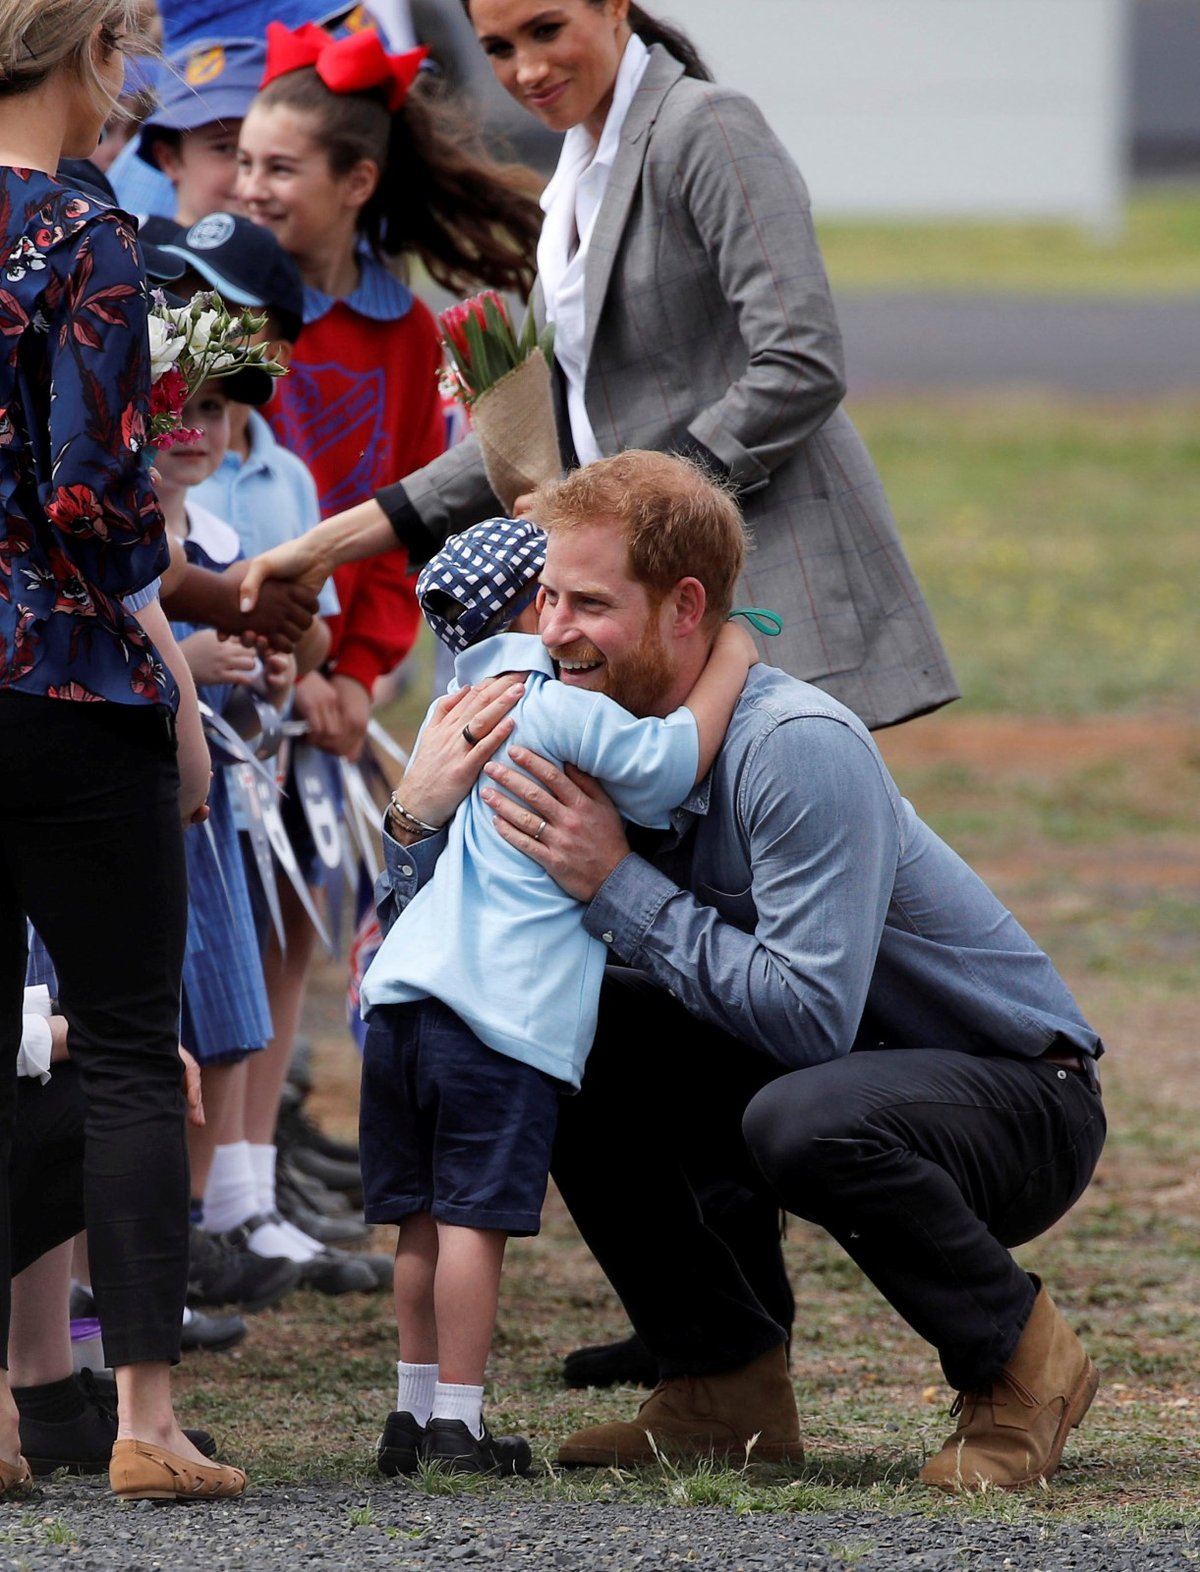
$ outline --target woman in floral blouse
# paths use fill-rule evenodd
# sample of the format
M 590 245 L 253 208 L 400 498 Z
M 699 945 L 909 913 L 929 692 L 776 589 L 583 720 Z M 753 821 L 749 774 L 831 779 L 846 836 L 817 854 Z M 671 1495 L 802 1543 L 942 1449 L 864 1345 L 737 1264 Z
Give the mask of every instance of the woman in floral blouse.
M 139 0 L 3 0 L 0 29 L 0 1355 L 8 1341 L 10 1259 L 7 1178 L 28 916 L 46 942 L 59 974 L 61 1003 L 87 1098 L 85 1178 L 92 1280 L 119 1395 L 119 1431 L 109 1475 L 117 1494 L 133 1497 L 240 1493 L 245 1475 L 208 1464 L 178 1427 L 170 1401 L 169 1368 L 178 1358 L 187 1269 L 188 1187 L 177 1029 L 186 906 L 175 725 L 179 689 L 147 629 L 165 626 L 153 589 L 169 560 L 162 521 L 143 454 L 149 392 L 146 290 L 134 225 L 54 178 L 60 157 L 88 156 L 123 81 L 124 53 L 142 43 Z M 0 1383 L 0 1495 L 29 1489 L 6 1370 Z M 184 808 L 200 807 L 203 787 Z

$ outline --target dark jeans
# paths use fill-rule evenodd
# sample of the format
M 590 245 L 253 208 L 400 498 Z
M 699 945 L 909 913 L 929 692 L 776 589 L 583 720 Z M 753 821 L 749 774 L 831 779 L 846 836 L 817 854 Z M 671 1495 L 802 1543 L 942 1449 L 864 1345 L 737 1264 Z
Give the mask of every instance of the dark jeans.
M 779 1248 L 779 1203 L 750 1161 L 741 1135 L 741 1117 L 749 1100 L 778 1071 L 779 1065 L 693 1017 L 636 971 L 609 967 L 602 992 L 598 1028 L 579 1095 L 562 1099 L 552 1173 L 578 1227 L 665 1376 L 731 1369 L 784 1342 L 791 1325 L 792 1302 Z
M 108 1352 L 114 1364 L 177 1359 L 187 1271 L 188 1183 L 181 1073 L 177 1055 L 180 974 L 186 925 L 186 878 L 176 797 L 179 775 L 160 711 L 105 703 L 83 703 L 0 693 L 0 1077 L 0 1312 L 7 1335 L 11 1257 L 7 1177 L 26 952 L 25 916 L 37 927 L 55 964 L 71 1052 L 86 1098 L 84 1181 L 93 1284 Z
M 989 1384 L 1009 1358 L 1027 1321 L 1036 1292 L 1030 1277 L 1014 1261 L 1008 1249 L 1041 1234 L 1067 1212 L 1091 1179 L 1106 1134 L 1105 1116 L 1095 1078 L 1042 1061 L 929 1050 L 859 1051 L 839 1061 L 784 1075 L 762 1090 L 746 1111 L 744 1128 L 748 1148 L 787 1209 L 827 1229 L 913 1329 L 936 1347 L 950 1385 L 968 1390 Z
M 992 1380 L 1020 1336 L 1036 1291 L 1007 1248 L 1041 1232 L 1065 1213 L 1089 1181 L 1106 1129 L 1099 1094 L 1088 1077 L 1041 1062 L 930 1051 L 867 1052 L 789 1074 L 765 1056 L 691 1017 L 671 998 L 610 973 L 603 995 L 599 1029 L 580 1095 L 563 1103 L 554 1173 L 575 1220 L 665 1374 L 712 1372 L 746 1364 L 784 1336 L 750 1285 L 780 1253 L 763 1229 L 746 1236 L 736 1256 L 707 1222 L 697 1197 L 722 1174 L 762 1197 L 763 1207 L 779 1205 L 828 1229 L 906 1320 L 936 1347 L 951 1385 L 967 1389 Z

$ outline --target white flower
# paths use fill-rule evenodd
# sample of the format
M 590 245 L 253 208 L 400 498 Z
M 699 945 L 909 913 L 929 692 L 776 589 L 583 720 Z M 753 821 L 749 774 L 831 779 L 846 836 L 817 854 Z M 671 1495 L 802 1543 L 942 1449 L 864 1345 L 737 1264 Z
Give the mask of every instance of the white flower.
M 175 363 L 185 347 L 186 339 L 176 326 L 152 312 L 148 318 L 148 325 L 151 360 L 151 379 L 156 381 Z
M 192 353 L 197 356 L 202 355 L 208 347 L 214 328 L 221 318 L 215 310 L 204 310 L 190 327 L 189 342 Z
M 207 369 L 210 376 L 217 376 L 244 363 L 244 356 L 227 351 L 223 351 L 217 354 L 209 361 Z

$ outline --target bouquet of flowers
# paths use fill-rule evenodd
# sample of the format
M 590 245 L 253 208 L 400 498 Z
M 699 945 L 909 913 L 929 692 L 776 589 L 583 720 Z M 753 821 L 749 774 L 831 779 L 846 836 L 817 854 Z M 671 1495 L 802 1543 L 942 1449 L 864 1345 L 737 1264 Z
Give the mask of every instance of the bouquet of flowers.
M 489 481 L 505 508 L 510 510 L 516 498 L 560 474 L 561 465 L 551 389 L 553 326 L 539 334 L 531 311 L 519 336 L 515 332 L 504 301 L 489 290 L 443 312 L 439 318 L 449 362 L 443 386 L 469 409 Z
M 252 345 L 249 338 L 263 327 L 266 317 L 248 312 L 230 314 L 216 291 L 200 291 L 188 303 L 172 305 L 162 290 L 154 290 L 148 321 L 151 362 L 151 381 L 149 444 L 155 449 L 167 449 L 179 442 L 193 441 L 198 434 L 182 426 L 182 412 L 188 400 L 205 380 L 229 376 L 254 365 L 272 376 L 281 376 L 286 368 L 268 357 L 266 345 Z

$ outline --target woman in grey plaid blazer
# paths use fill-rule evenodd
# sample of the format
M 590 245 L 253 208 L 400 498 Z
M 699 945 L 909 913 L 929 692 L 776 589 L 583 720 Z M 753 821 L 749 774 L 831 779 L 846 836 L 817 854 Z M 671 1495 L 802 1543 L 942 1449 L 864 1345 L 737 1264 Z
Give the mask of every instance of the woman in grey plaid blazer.
M 743 599 L 781 612 L 785 632 L 762 649 L 765 659 L 828 690 L 877 728 L 935 708 L 958 696 L 949 663 L 903 550 L 877 471 L 841 404 L 845 388 L 840 337 L 801 173 L 748 97 L 712 84 L 686 40 L 624 1 L 463 0 L 497 76 L 508 91 L 555 131 L 583 124 L 598 142 L 615 97 L 625 114 L 597 212 L 586 221 L 579 339 L 584 367 L 571 409 L 559 367 L 559 430 L 565 464 L 574 462 L 582 422 L 592 457 L 639 447 L 687 453 L 729 478 L 736 488 L 756 544 L 741 588 Z M 415 564 L 426 560 L 450 534 L 498 511 L 474 439 L 377 495 L 394 537 L 372 503 L 339 520 L 342 561 L 400 539 Z M 621 98 L 621 64 L 635 35 L 650 46 L 631 91 Z M 532 306 L 539 319 L 556 315 L 543 268 Z

